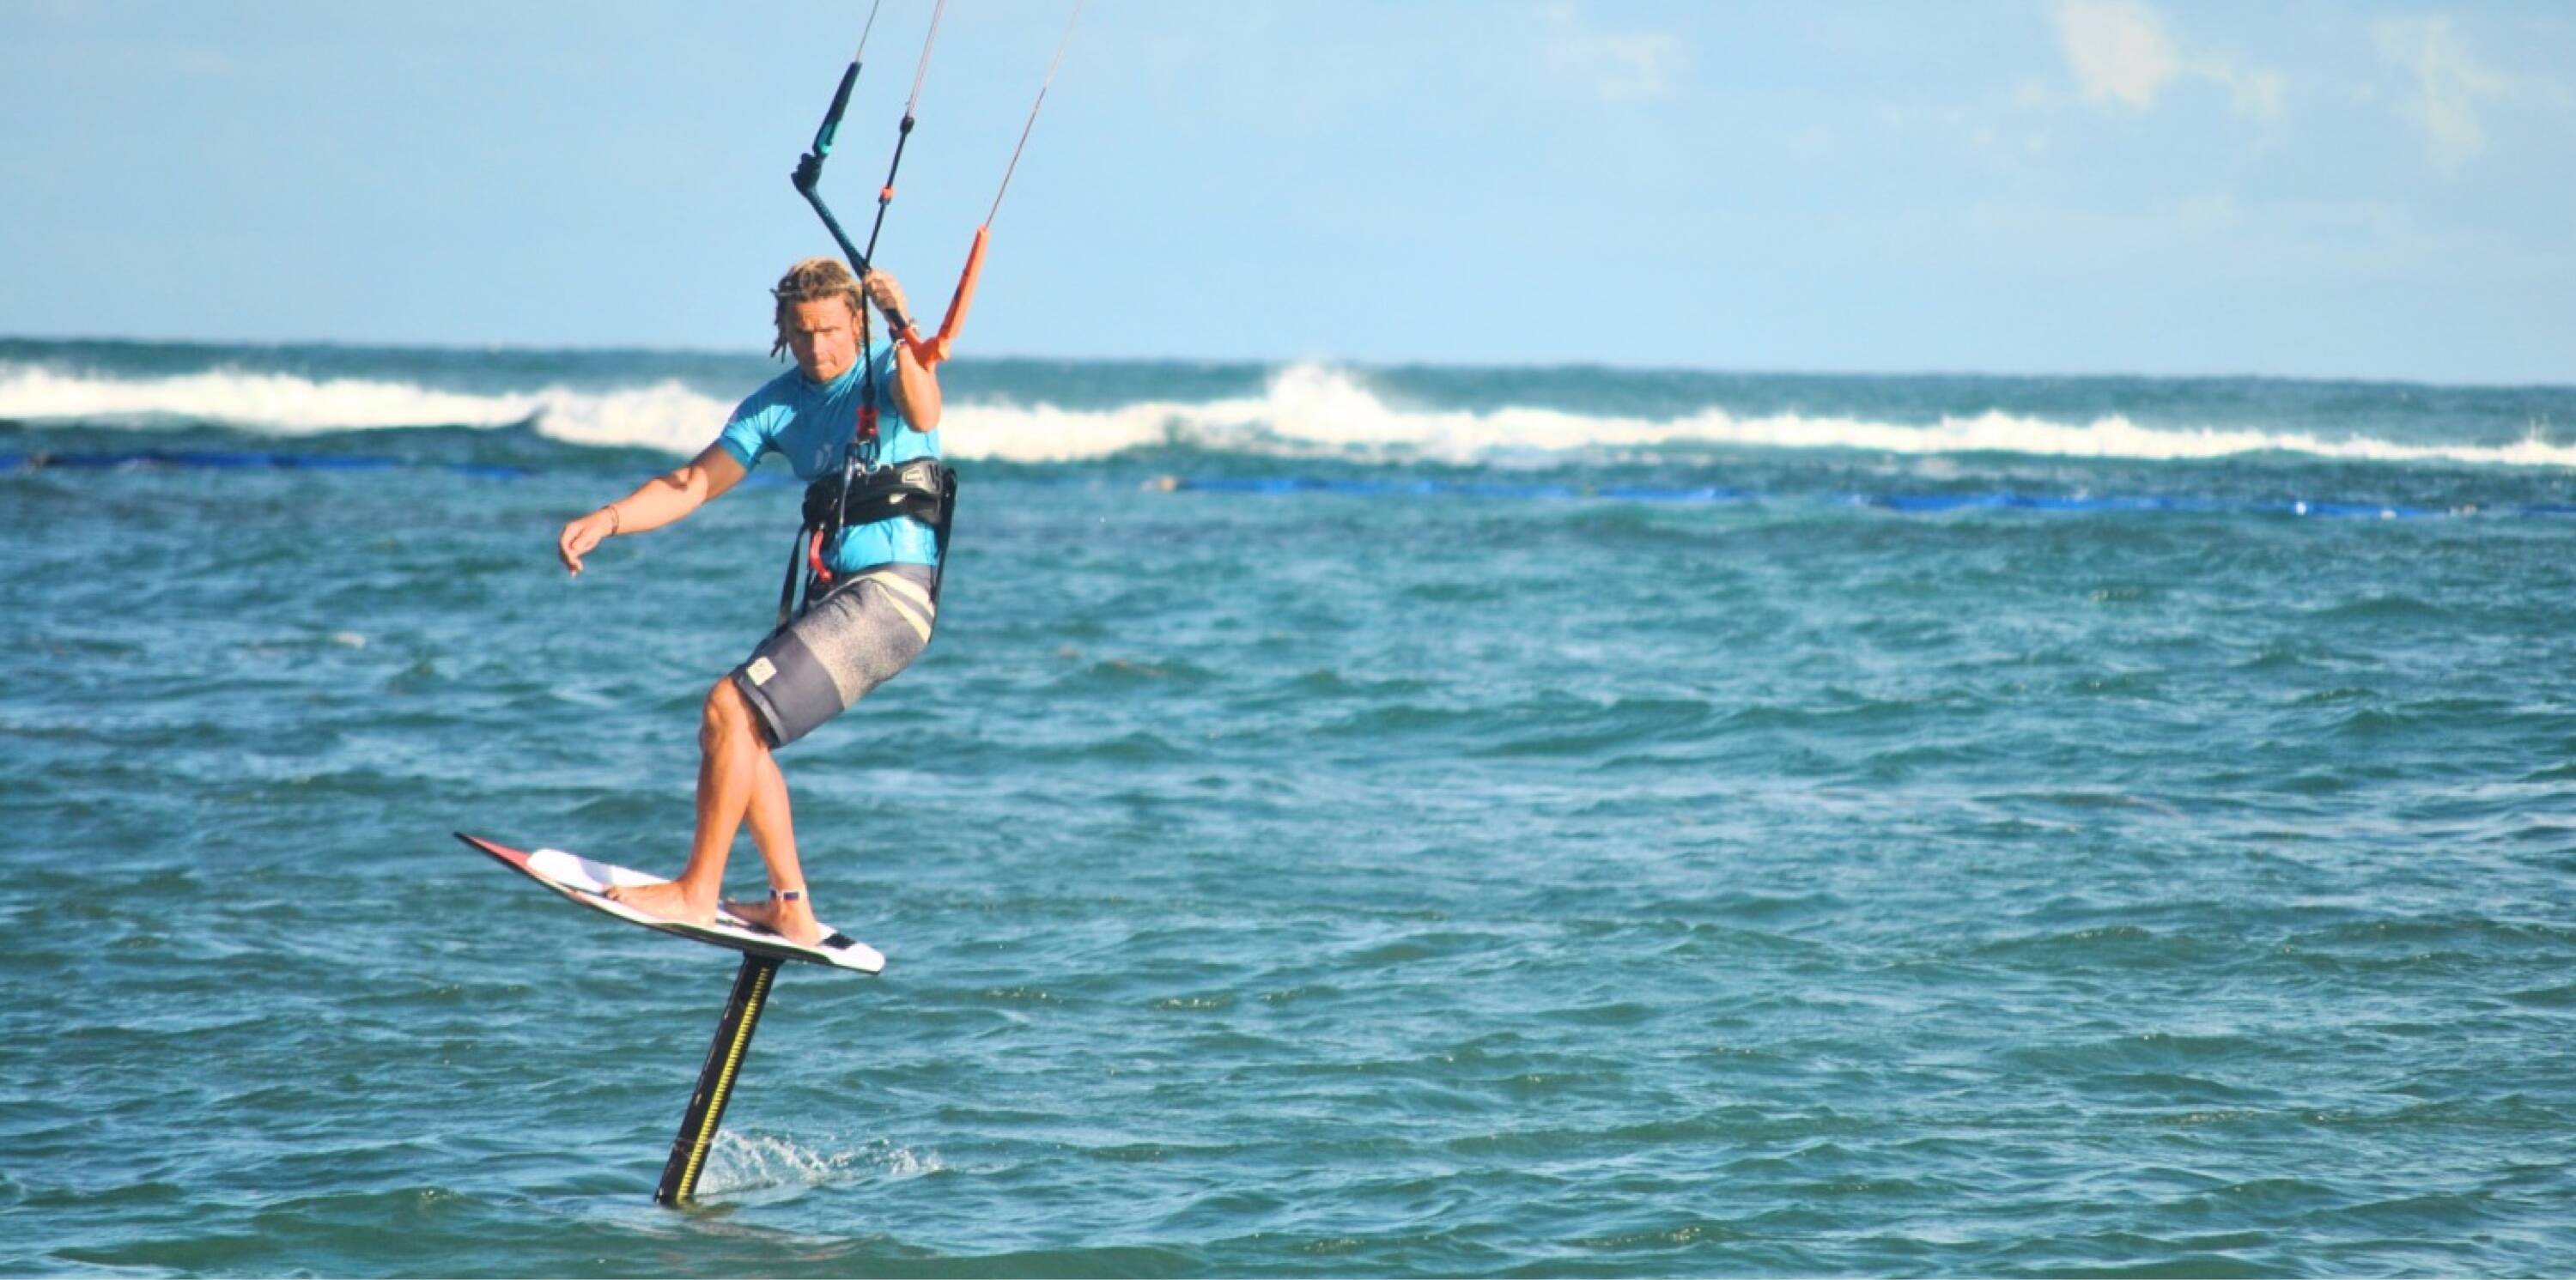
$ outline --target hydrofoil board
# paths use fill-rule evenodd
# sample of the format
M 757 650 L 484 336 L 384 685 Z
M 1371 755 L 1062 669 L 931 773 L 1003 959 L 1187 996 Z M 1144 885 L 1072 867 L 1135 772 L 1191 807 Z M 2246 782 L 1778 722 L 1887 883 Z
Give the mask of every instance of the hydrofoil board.
M 456 838 L 581 905 L 657 931 L 750 954 L 820 964 L 872 975 L 881 972 L 885 958 L 876 950 L 825 924 L 823 940 L 811 947 L 798 944 L 762 926 L 737 917 L 720 906 L 714 923 L 705 926 L 664 919 L 606 897 L 608 888 L 664 883 L 663 878 L 552 848 L 526 852 L 460 832 Z

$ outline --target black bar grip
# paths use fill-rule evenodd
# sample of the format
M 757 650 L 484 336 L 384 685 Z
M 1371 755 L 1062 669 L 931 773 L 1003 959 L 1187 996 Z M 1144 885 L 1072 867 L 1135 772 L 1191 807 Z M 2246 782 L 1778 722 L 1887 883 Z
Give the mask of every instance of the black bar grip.
M 812 153 L 819 158 L 829 155 L 839 126 L 861 68 L 860 62 L 854 59 L 845 70 L 837 88 L 830 107 L 815 137 Z

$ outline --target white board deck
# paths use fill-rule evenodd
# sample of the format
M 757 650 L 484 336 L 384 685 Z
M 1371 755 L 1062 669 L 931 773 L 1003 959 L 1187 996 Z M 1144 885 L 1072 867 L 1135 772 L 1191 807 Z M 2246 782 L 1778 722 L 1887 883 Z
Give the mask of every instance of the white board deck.
M 746 921 L 719 907 L 714 924 L 698 925 L 664 919 L 605 896 L 609 888 L 665 883 L 664 878 L 556 849 L 523 851 L 459 832 L 457 839 L 523 873 L 566 898 L 606 914 L 660 932 L 747 953 L 819 964 L 874 976 L 885 966 L 883 954 L 825 924 L 825 937 L 813 947 L 798 944 L 758 924 Z

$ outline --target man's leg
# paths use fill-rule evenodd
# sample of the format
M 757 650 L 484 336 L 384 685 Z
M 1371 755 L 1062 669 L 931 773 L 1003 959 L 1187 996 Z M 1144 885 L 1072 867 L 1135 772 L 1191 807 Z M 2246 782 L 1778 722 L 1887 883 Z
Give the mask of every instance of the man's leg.
M 696 827 L 689 859 L 678 879 L 667 883 L 611 891 L 611 898 L 664 918 L 702 924 L 712 922 L 730 849 L 765 770 L 776 783 L 783 825 L 784 786 L 747 705 L 730 676 L 720 679 L 704 701 L 700 733 L 701 759 L 696 798 Z
M 766 926 L 793 941 L 809 946 L 820 941 L 823 932 L 812 910 L 795 843 L 788 792 L 773 752 L 763 751 L 746 815 L 756 844 L 764 860 L 772 889 L 798 892 L 801 896 L 793 901 L 775 897 L 757 901 L 727 903 L 727 908 L 740 917 Z

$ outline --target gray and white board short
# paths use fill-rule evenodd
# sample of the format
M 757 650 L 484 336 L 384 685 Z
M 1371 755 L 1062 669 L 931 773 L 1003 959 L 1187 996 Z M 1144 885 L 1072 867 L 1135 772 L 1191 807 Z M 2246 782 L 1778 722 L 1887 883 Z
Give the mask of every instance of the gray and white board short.
M 787 626 L 765 639 L 731 675 L 775 748 L 789 745 L 852 705 L 913 662 L 926 649 L 935 625 L 931 567 L 890 563 L 860 572 L 844 581 Z

